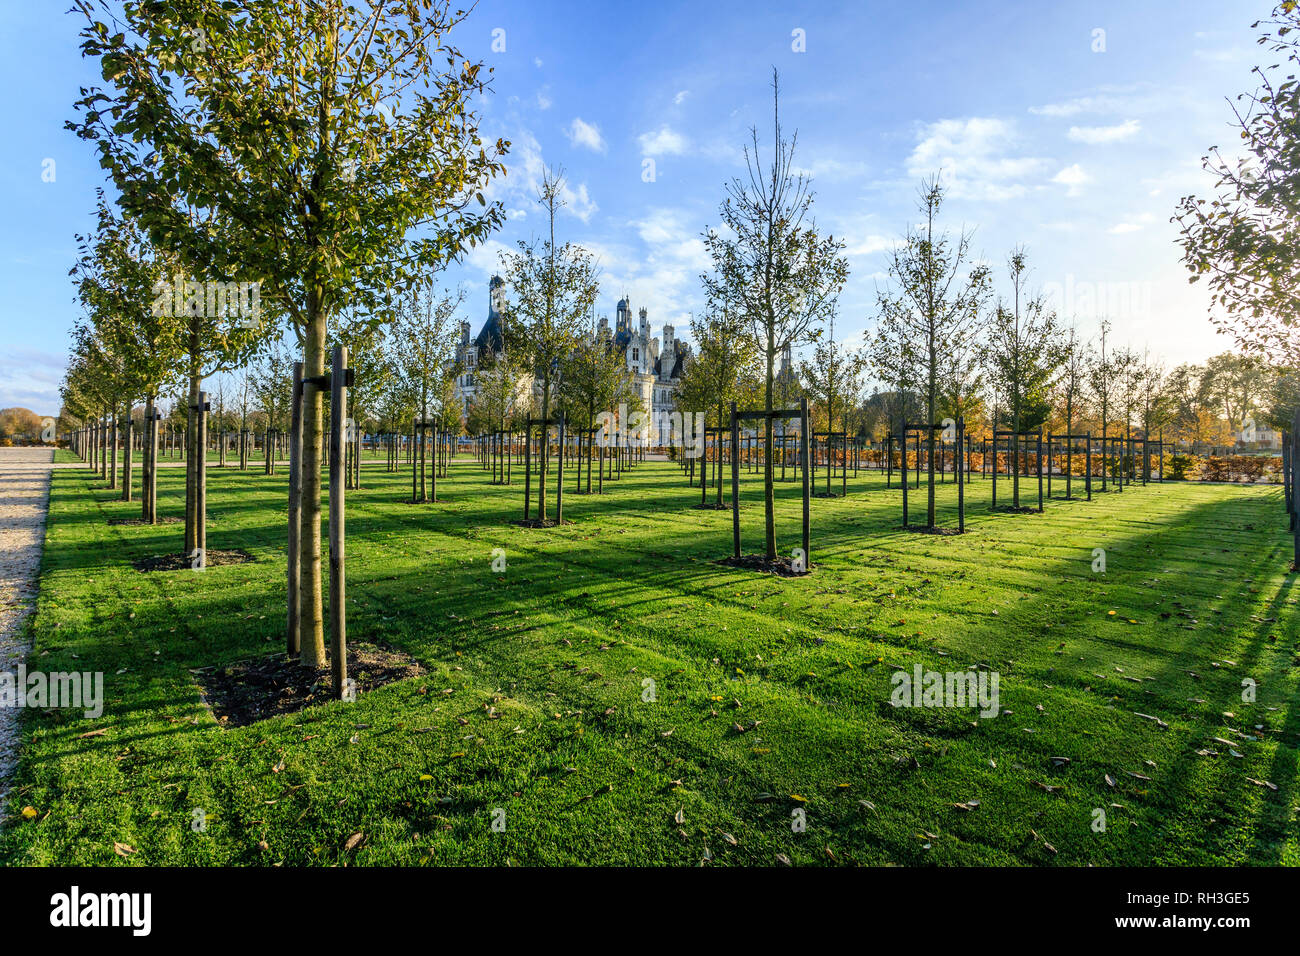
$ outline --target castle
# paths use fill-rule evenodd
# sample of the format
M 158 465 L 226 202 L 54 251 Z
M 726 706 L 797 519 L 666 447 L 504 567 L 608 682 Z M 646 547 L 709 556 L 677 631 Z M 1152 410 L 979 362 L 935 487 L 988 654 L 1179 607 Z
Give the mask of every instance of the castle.
M 652 415 L 676 410 L 676 393 L 684 365 L 690 354 L 689 344 L 675 337 L 675 328 L 668 324 L 663 325 L 663 338 L 652 337 L 647 309 L 641 307 L 634 327 L 629 299 L 625 296 L 616 304 L 616 326 L 611 334 L 608 317 L 601 317 L 596 334 L 624 356 L 624 364 L 647 411 Z M 488 316 L 479 333 L 471 339 L 469 322 L 461 321 L 457 360 L 461 371 L 456 380 L 456 391 L 467 412 L 476 392 L 475 374 L 478 367 L 503 352 L 505 346 L 502 322 L 504 307 L 504 280 L 494 275 L 490 281 Z

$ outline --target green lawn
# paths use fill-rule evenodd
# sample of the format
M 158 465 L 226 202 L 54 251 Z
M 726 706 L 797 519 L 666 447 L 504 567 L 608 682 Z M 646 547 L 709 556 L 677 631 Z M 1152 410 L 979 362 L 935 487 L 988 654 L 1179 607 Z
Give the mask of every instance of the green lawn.
M 136 573 L 132 559 L 180 549 L 180 526 L 107 526 L 106 518 L 139 514 L 83 470 L 55 471 L 31 668 L 105 671 L 105 715 L 26 712 L 28 738 L 0 838 L 0 861 L 28 864 L 697 864 L 926 864 L 1300 864 L 1296 594 L 1279 488 L 1156 484 L 1049 506 L 1045 514 L 989 514 L 987 480 L 969 485 L 967 536 L 943 537 L 900 532 L 899 493 L 876 475 L 851 479 L 848 498 L 813 500 L 813 575 L 787 580 L 716 565 L 730 551 L 730 513 L 692 510 L 699 497 L 672 464 L 644 463 L 596 497 L 566 493 L 567 526 L 540 531 L 517 528 L 523 486 L 493 487 L 474 463 L 458 461 L 437 505 L 405 505 L 411 479 L 371 462 L 348 504 L 349 636 L 407 650 L 429 673 L 341 702 L 238 729 L 221 729 L 198 700 L 192 668 L 277 652 L 283 642 L 285 474 L 209 470 L 209 549 L 246 548 L 257 561 L 203 571 Z M 891 707 L 891 673 L 917 664 L 940 671 L 981 665 L 999 673 L 1002 715 L 988 719 L 969 709 Z M 785 553 L 799 541 L 797 486 L 779 487 L 778 535 Z M 743 475 L 746 549 L 761 545 L 761 483 Z M 159 513 L 182 515 L 183 469 L 160 469 Z M 941 489 L 942 519 L 952 521 L 953 487 Z M 1245 677 L 1258 682 L 1258 702 L 1242 702 Z M 493 548 L 506 549 L 506 572 L 492 573 Z M 1093 549 L 1105 549 L 1107 573 L 1093 573 Z M 205 832 L 190 829 L 195 808 L 207 814 Z M 1094 807 L 1107 812 L 1106 831 L 1094 832 Z M 796 810 L 806 814 L 806 832 L 791 831 Z M 491 828 L 496 809 L 504 809 L 504 833 Z

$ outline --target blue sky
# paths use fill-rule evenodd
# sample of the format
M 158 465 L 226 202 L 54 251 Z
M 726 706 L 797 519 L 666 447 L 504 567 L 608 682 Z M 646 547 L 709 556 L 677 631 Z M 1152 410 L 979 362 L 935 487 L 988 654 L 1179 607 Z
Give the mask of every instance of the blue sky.
M 499 250 L 543 230 L 533 195 L 543 165 L 563 165 L 572 191 L 559 235 L 594 250 L 602 266 L 600 312 L 611 316 L 621 294 L 647 309 L 656 335 L 666 321 L 683 334 L 689 313 L 702 305 L 698 275 L 707 265 L 699 233 L 715 221 L 724 182 L 741 171 L 750 125 L 770 144 L 772 66 L 781 71 L 783 123 L 800 137 L 795 162 L 813 175 L 818 224 L 846 241 L 852 272 L 841 301 L 836 337 L 857 341 L 870 328 L 887 252 L 913 218 L 918 182 L 941 168 L 950 190 L 945 223 L 975 229 L 974 249 L 994 266 L 1005 288 L 1003 262 L 1014 245 L 1028 248 L 1034 279 L 1087 334 L 1108 310 L 1118 339 L 1172 363 L 1201 360 L 1230 346 L 1209 324 L 1205 290 L 1187 283 L 1170 218 L 1180 195 L 1209 191 L 1199 160 L 1209 145 L 1233 146 L 1227 97 L 1253 88 L 1249 68 L 1262 57 L 1249 24 L 1268 14 L 1273 2 L 862 2 L 841 4 L 526 2 L 482 0 L 457 36 L 461 47 L 494 67 L 494 92 L 483 105 L 485 133 L 513 141 L 508 176 L 491 190 L 510 211 L 503 233 L 448 272 L 447 284 L 468 283 L 473 291 L 465 315 L 477 329 L 486 313 L 487 284 Z M 4 212 L 0 240 L 0 403 L 53 413 L 76 307 L 67 273 L 103 178 L 88 146 L 61 128 L 79 89 L 98 77 L 79 55 L 75 19 L 61 0 L 1 0 L 0 74 L 9 93 L 0 106 L 0 171 Z M 644 160 L 655 160 L 655 181 L 643 182 Z M 42 181 L 46 160 L 54 160 L 54 182 Z M 504 31 L 504 51 L 493 51 L 494 31 Z

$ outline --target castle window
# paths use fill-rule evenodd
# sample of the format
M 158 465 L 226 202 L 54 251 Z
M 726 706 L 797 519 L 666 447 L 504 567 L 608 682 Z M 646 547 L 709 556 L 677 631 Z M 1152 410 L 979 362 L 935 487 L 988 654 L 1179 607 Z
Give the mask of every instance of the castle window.
M 639 351 L 636 347 L 633 350 L 633 359 L 636 360 L 639 358 Z

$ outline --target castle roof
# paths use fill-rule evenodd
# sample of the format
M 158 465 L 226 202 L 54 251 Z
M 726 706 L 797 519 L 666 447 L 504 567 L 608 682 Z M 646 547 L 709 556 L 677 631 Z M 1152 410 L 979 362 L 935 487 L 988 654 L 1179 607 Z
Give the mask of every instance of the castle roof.
M 671 370 L 668 378 L 680 378 L 688 351 L 686 344 L 677 339 L 673 344 L 673 350 Z M 665 351 L 655 360 L 653 372 L 657 375 L 661 375 L 663 359 L 668 355 Z
M 499 353 L 504 351 L 504 345 L 502 320 L 490 294 L 488 316 L 483 326 L 474 340 L 474 345 L 480 357 L 484 357 L 486 353 Z M 504 284 L 502 279 L 498 276 L 493 276 L 489 288 L 494 289 Z
M 625 324 L 619 326 L 617 332 L 613 337 L 612 344 L 613 348 L 620 350 L 626 350 L 631 343 L 632 335 L 630 328 Z

